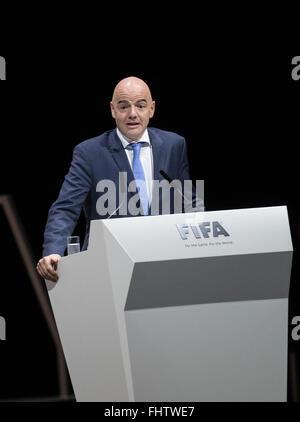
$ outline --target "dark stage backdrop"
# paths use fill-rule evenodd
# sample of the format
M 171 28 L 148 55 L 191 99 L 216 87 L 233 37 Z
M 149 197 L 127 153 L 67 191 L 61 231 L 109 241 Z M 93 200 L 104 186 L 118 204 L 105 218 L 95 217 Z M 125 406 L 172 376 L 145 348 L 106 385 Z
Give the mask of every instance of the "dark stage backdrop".
M 67 50 L 51 55 L 27 53 L 25 66 L 24 56 L 7 54 L 7 81 L 0 86 L 1 103 L 0 114 L 1 163 L 0 194 L 8 194 L 12 196 L 32 249 L 35 261 L 40 258 L 44 227 L 49 207 L 56 198 L 70 163 L 74 146 L 78 143 L 114 127 L 109 108 L 113 86 L 124 77 L 133 75 L 144 79 L 149 85 L 156 103 L 156 113 L 150 125 L 179 133 L 186 138 L 192 179 L 205 179 L 205 203 L 208 211 L 214 210 L 282 205 L 287 205 L 295 251 L 290 294 L 290 320 L 300 314 L 300 295 L 298 270 L 300 221 L 300 205 L 298 184 L 299 160 L 297 145 L 299 137 L 299 105 L 300 81 L 294 81 L 291 76 L 292 66 L 291 61 L 296 51 L 271 56 L 261 51 L 244 51 L 204 53 L 200 50 L 195 54 L 170 52 L 166 49 L 159 60 L 136 60 L 130 56 L 112 60 L 95 50 L 91 55 L 73 55 Z M 4 316 L 7 324 L 6 341 L 0 341 L 1 366 L 0 399 L 7 399 L 57 396 L 58 392 L 54 346 L 38 302 L 23 265 L 2 210 L 0 210 L 2 260 L 1 273 L 0 316 Z M 297 380 L 299 389 L 300 341 L 291 340 L 291 323 L 289 329 L 289 354 L 296 353 L 298 367 Z M 81 215 L 76 232 L 83 239 L 84 221 Z M 289 400 L 297 399 L 289 386 Z

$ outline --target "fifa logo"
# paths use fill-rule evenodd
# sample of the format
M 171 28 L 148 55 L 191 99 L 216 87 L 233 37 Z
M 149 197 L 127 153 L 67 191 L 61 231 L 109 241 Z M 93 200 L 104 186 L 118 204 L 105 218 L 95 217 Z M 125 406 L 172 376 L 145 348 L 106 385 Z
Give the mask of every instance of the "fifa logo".
M 0 80 L 6 80 L 6 62 L 4 57 L 0 56 Z
M 214 221 L 212 222 L 206 222 L 200 223 L 196 226 L 197 225 L 180 224 L 176 224 L 177 229 L 180 235 L 182 240 L 188 240 L 188 235 L 192 232 L 195 239 L 206 238 L 210 238 L 211 236 L 215 238 L 222 236 L 228 237 L 230 235 L 218 221 Z

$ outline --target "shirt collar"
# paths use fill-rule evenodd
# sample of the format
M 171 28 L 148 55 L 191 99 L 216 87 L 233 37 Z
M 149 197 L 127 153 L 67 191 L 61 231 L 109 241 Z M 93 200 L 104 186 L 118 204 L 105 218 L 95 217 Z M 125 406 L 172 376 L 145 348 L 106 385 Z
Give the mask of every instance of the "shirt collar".
M 134 142 L 121 133 L 118 128 L 116 128 L 117 134 L 125 150 L 125 148 L 127 148 L 130 143 Z M 150 147 L 150 140 L 148 132 L 148 130 L 146 129 L 141 137 L 138 142 L 142 142 L 147 143 Z

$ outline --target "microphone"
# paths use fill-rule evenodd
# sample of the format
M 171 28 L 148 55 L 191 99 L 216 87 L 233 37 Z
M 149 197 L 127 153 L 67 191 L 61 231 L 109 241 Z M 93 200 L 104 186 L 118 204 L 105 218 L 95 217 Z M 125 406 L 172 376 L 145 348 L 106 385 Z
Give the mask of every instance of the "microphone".
M 173 180 L 162 170 L 160 170 L 160 174 L 170 183 L 172 183 Z M 189 201 L 183 194 L 181 190 L 179 190 L 175 185 L 174 187 L 180 194 L 183 199 L 187 202 L 189 202 Z
M 182 191 L 177 188 L 177 186 L 173 186 L 176 191 L 180 194 L 184 202 L 182 202 L 188 204 L 190 201 L 183 195 Z M 171 179 L 165 171 L 161 170 L 160 169 L 160 173 L 164 178 L 165 179 L 171 184 L 173 180 Z M 185 209 L 185 206 L 184 207 Z
M 162 170 L 160 170 L 160 174 L 170 183 L 172 182 L 172 179 Z
M 197 195 L 195 201 L 196 205 L 194 209 L 193 207 L 193 200 L 194 202 L 193 195 L 193 189 L 191 193 L 192 194 L 192 198 L 188 199 L 184 195 L 181 189 L 180 191 L 176 186 L 173 186 L 176 190 L 181 196 L 183 200 L 184 208 L 184 212 L 191 212 L 200 211 L 204 211 L 202 204 L 200 206 L 199 201 Z M 161 170 L 160 169 L 160 174 L 170 183 L 172 183 L 172 180 L 165 171 Z
M 123 195 L 122 196 L 123 198 L 121 202 L 117 208 L 106 218 L 109 219 L 120 209 L 124 202 L 126 198 L 126 195 L 123 194 L 125 194 L 127 189 L 125 177 L 128 175 L 124 172 L 120 172 L 119 174 L 119 178 L 120 190 Z

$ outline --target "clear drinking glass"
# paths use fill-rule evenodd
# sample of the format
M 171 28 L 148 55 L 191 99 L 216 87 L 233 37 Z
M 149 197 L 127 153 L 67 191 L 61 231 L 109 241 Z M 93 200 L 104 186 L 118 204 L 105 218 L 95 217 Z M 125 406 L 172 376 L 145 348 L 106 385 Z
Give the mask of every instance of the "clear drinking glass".
M 69 255 L 80 252 L 80 241 L 79 236 L 71 236 L 67 237 L 67 251 L 68 255 Z

